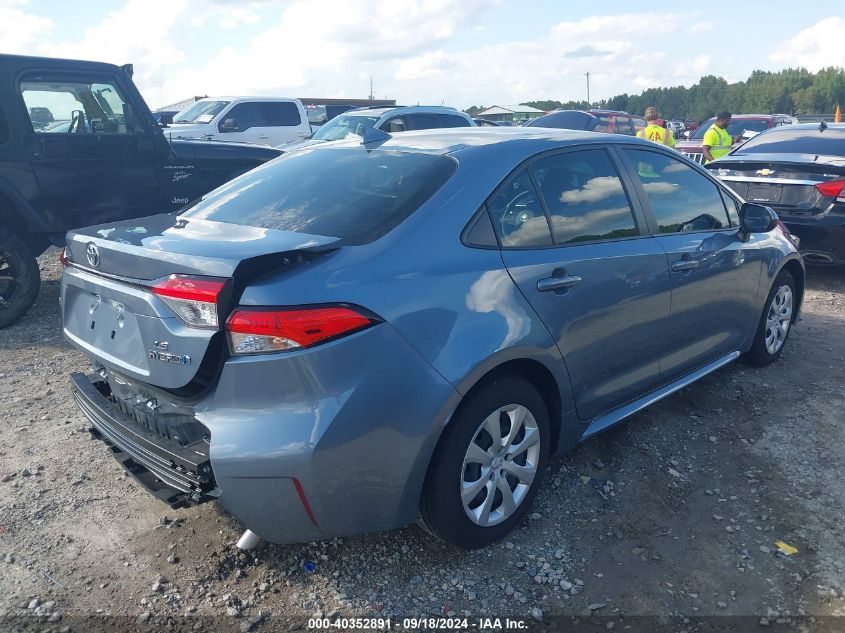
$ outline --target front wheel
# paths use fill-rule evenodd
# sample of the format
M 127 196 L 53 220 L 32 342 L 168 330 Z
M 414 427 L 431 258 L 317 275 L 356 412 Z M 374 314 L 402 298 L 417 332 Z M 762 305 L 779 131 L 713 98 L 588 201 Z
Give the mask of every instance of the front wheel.
M 440 538 L 466 549 L 482 547 L 499 540 L 516 527 L 527 512 L 540 484 L 546 466 L 550 445 L 548 412 L 542 397 L 530 383 L 515 377 L 505 377 L 489 383 L 468 397 L 444 432 L 429 466 L 421 503 L 421 517 L 426 528 Z
M 24 240 L 18 235 L 6 229 L 0 229 L 0 329 L 13 323 L 27 311 L 35 301 L 40 287 L 40 274 L 36 258 Z
M 762 366 L 767 365 L 775 361 L 780 355 L 790 332 L 796 306 L 796 294 L 794 278 L 789 271 L 784 270 L 780 272 L 773 285 L 768 296 L 755 336 L 752 346 L 745 358 L 751 365 Z

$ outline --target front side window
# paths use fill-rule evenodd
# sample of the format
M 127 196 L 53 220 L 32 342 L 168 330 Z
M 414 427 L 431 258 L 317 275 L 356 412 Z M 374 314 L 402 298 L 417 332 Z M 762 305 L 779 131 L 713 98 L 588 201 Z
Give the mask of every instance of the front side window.
M 267 124 L 264 117 L 263 104 L 258 102 L 246 102 L 237 104 L 230 110 L 224 114 L 222 119 L 218 125 L 219 132 L 240 132 L 255 127 L 265 127 Z
M 716 184 L 693 168 L 680 160 L 658 152 L 627 148 L 623 150 L 637 169 L 637 175 L 648 198 L 660 233 L 672 233 L 716 230 L 731 227 L 720 191 Z
M 470 127 L 470 122 L 465 118 L 460 116 L 447 114 L 439 114 L 438 116 L 442 127 Z
M 368 129 L 372 129 L 378 120 L 378 117 L 371 116 L 349 115 L 339 115 L 326 123 L 311 137 L 316 140 L 328 141 L 341 140 L 353 135 L 362 136 Z
M 128 134 L 137 131 L 138 122 L 131 109 L 115 86 L 109 83 L 53 80 L 22 80 L 20 89 L 33 130 L 37 133 Z
M 548 156 L 534 161 L 531 167 L 548 210 L 555 242 L 563 244 L 631 237 L 638 234 L 632 210 L 618 173 L 604 149 L 578 151 Z
M 231 102 L 220 100 L 213 100 L 209 101 L 197 101 L 176 114 L 173 119 L 173 123 L 179 124 L 202 123 L 209 123 Z
M 361 147 L 349 148 L 324 148 L 292 152 L 247 173 L 213 191 L 183 213 L 183 217 L 340 238 L 347 244 L 365 244 L 389 232 L 422 205 L 446 182 L 456 169 L 456 162 L 448 157 L 406 152 L 368 151 Z
M 546 215 L 540 197 L 527 170 L 523 169 L 507 179 L 488 202 L 490 216 L 503 247 L 526 247 L 549 246 L 553 244 Z

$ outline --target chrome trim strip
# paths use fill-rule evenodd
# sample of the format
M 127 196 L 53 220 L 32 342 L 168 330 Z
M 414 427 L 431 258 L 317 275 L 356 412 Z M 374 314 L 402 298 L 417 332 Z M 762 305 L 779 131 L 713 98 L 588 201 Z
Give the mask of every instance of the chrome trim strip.
M 737 176 L 721 176 L 715 174 L 718 179 L 725 181 L 743 182 L 759 184 L 783 184 L 806 185 L 811 185 L 813 186 L 824 181 L 801 180 L 784 178 L 765 178 L 761 179 Z
M 689 385 L 699 379 L 737 359 L 740 355 L 740 351 L 734 351 L 710 363 L 699 368 L 667 385 L 649 393 L 642 397 L 594 419 L 589 425 L 580 439 L 584 440 L 616 424 L 627 417 Z

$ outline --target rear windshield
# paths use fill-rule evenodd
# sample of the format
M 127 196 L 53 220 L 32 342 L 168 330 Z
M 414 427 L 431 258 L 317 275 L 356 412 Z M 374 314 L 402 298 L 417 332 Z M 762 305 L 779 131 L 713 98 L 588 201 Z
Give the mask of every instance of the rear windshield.
M 238 178 L 208 194 L 182 216 L 270 229 L 290 231 L 341 238 L 345 244 L 359 245 L 373 241 L 390 231 L 429 199 L 455 171 L 457 163 L 449 157 L 413 153 L 372 150 L 355 147 L 297 151 L 283 156 Z
M 810 154 L 832 156 L 845 156 L 845 127 L 839 128 L 830 127 L 821 132 L 815 127 L 808 129 L 797 129 L 791 126 L 783 126 L 759 135 L 749 140 L 737 150 L 734 154 L 766 153 Z

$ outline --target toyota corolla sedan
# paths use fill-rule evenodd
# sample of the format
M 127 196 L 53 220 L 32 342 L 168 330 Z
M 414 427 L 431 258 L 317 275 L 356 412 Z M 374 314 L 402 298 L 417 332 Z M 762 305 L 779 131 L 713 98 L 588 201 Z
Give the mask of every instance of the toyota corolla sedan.
M 464 548 L 480 547 L 501 538 L 519 524 L 537 493 L 548 459 L 741 356 L 758 366 L 778 359 L 801 307 L 805 268 L 789 235 L 768 207 L 745 203 L 701 168 L 672 151 L 631 137 L 564 130 L 499 128 L 375 134 L 293 152 L 237 178 L 177 213 L 69 232 L 62 286 L 64 333 L 93 363 L 90 373 L 71 376 L 76 400 L 114 456 L 152 493 L 176 507 L 215 499 L 247 528 L 245 539 L 290 543 L 404 526 L 420 520 L 433 534 Z

